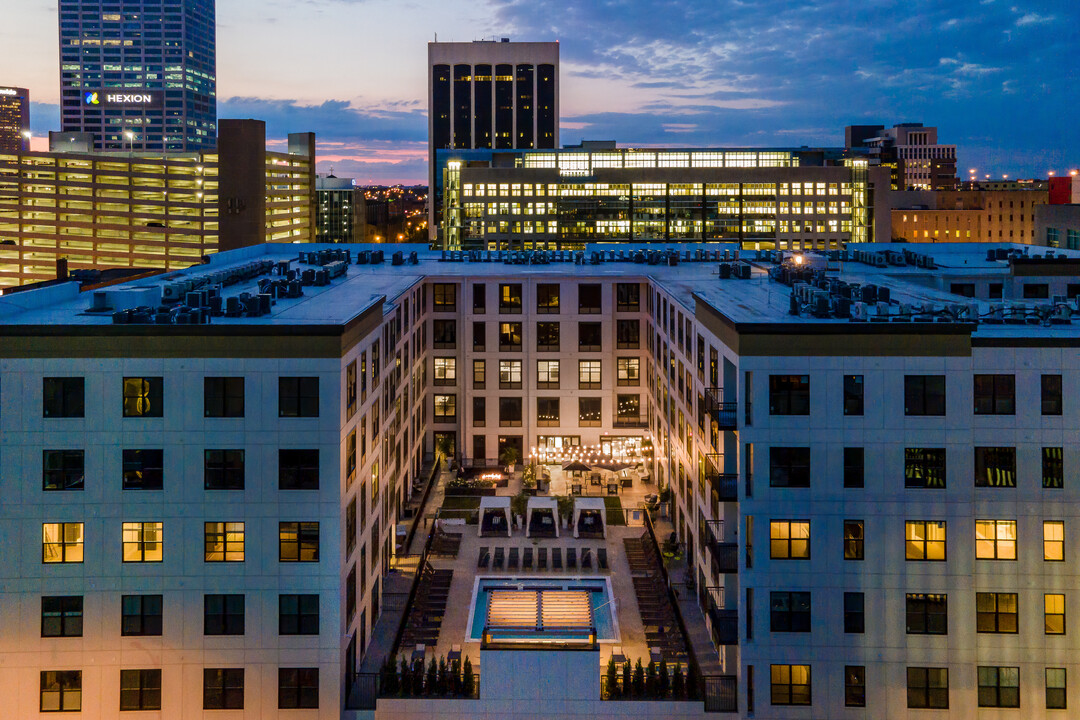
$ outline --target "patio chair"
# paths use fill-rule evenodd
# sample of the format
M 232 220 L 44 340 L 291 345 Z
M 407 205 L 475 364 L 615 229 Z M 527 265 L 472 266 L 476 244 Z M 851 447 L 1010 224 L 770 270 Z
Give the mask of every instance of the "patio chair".
M 607 495 L 611 496 L 618 495 L 619 491 L 619 487 L 618 483 L 607 483 Z
M 547 548 L 542 547 L 537 549 L 537 563 L 538 569 L 543 570 L 547 570 Z
M 583 488 L 581 482 L 572 483 L 571 490 L 573 496 L 582 496 L 583 492 Z
M 581 565 L 582 569 L 592 569 L 592 553 L 591 549 L 586 547 L 582 549 L 581 561 Z
M 597 551 L 597 565 L 600 570 L 608 570 L 609 566 L 607 552 L 607 548 L 599 548 Z
M 502 547 L 496 547 L 495 549 L 493 565 L 493 569 L 503 569 L 505 560 L 505 549 Z
M 575 547 L 567 548 L 567 569 L 577 569 L 577 551 Z
M 477 565 L 477 569 L 487 568 L 490 561 L 490 552 L 488 547 L 484 546 L 479 549 Z
M 519 564 L 519 549 L 516 547 L 511 547 L 509 550 L 509 554 L 507 566 L 508 569 L 517 569 Z
M 613 646 L 612 651 L 612 656 L 616 663 L 621 666 L 626 662 L 626 657 L 622 646 Z
M 453 644 L 450 651 L 447 656 L 447 660 L 451 663 L 456 660 L 461 660 L 462 648 L 460 644 Z
M 563 570 L 562 549 L 557 547 L 552 549 L 552 563 L 553 569 L 559 570 Z
M 523 550 L 523 554 L 522 567 L 525 569 L 533 569 L 533 555 L 534 555 L 532 547 L 525 547 Z

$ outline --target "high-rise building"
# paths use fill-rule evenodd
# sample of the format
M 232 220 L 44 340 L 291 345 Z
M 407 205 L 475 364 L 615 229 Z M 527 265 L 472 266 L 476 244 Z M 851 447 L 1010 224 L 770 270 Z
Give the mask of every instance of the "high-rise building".
M 938 144 L 938 128 L 925 126 L 921 123 L 902 123 L 886 129 L 883 125 L 858 125 L 845 127 L 845 146 L 848 151 L 861 149 L 869 154 L 876 163 L 894 168 L 893 190 L 951 190 L 957 188 L 956 165 L 956 146 Z
M 0 87 L 0 152 L 14 152 L 29 150 L 29 111 L 30 105 L 28 89 L 12 87 Z
M 351 178 L 340 178 L 331 174 L 316 176 L 316 238 L 318 242 L 349 243 L 363 240 L 362 191 L 355 186 L 355 180 Z
M 216 140 L 215 0 L 91 0 L 59 0 L 61 82 L 61 119 L 63 131 L 96 133 L 95 149 L 137 152 L 190 152 L 214 149 Z
M 504 38 L 500 41 L 428 43 L 429 88 L 429 224 L 434 239 L 440 202 L 435 193 L 441 173 L 436 160 L 436 149 L 470 150 L 555 149 L 559 142 L 559 42 L 512 42 Z

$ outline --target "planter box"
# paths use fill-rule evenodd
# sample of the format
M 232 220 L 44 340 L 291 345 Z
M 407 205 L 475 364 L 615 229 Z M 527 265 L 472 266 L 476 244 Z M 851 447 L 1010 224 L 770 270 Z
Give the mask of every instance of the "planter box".
M 444 496 L 455 496 L 460 497 L 464 496 L 479 497 L 496 495 L 496 487 L 486 488 L 451 488 L 449 487 L 445 489 Z

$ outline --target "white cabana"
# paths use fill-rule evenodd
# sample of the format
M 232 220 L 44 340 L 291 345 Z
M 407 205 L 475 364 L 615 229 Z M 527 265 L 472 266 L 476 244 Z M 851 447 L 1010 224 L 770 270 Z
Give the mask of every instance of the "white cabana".
M 528 499 L 526 513 L 527 537 L 532 537 L 537 534 L 547 536 L 553 531 L 555 537 L 559 537 L 559 522 L 558 503 L 556 499 L 551 497 L 545 497 L 533 496 Z M 546 511 L 550 511 L 550 524 L 546 522 L 547 518 Z
M 599 525 L 598 529 L 602 537 L 606 537 L 606 507 L 603 498 L 587 497 L 574 497 L 574 537 L 578 539 L 581 526 L 581 517 L 583 512 L 589 512 L 594 510 L 599 518 Z
M 478 536 L 483 537 L 486 531 L 490 533 L 502 533 L 504 528 L 507 537 L 511 536 L 512 532 L 510 496 L 483 496 L 480 503 L 479 512 Z M 490 514 L 492 520 L 488 520 Z

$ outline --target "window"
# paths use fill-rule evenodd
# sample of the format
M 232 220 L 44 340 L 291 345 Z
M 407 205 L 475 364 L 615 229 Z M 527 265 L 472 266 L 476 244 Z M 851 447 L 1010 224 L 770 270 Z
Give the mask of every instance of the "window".
M 852 707 L 865 707 L 866 703 L 866 689 L 865 666 L 845 666 L 845 706 Z
M 946 410 L 945 375 L 907 375 L 905 379 L 905 415 L 912 416 L 944 416 Z
M 560 286 L 557 284 L 537 284 L 537 314 L 558 314 L 560 310 L 559 295 L 560 297 Z
M 357 465 L 357 433 L 356 428 L 353 428 L 346 437 L 346 473 L 347 483 L 350 485 L 354 478 Z M 359 425 L 362 431 L 366 421 L 362 415 Z
M 519 322 L 504 322 L 499 324 L 499 351 L 521 351 L 522 347 L 522 324 Z
M 979 666 L 977 670 L 978 682 L 978 707 L 994 707 L 1019 708 L 1019 667 L 995 667 Z
M 84 490 L 84 450 L 43 450 L 43 491 L 53 491 Z
M 906 560 L 913 561 L 946 561 L 946 544 L 947 526 L 945 521 L 906 521 L 905 525 L 906 535 Z
M 602 348 L 602 324 L 598 322 L 578 322 L 579 339 L 578 348 L 580 352 L 599 352 Z
M 1016 560 L 1017 555 L 1016 538 L 1016 520 L 976 520 L 975 524 L 976 544 L 976 558 L 992 560 Z
M 636 283 L 616 283 L 616 290 L 617 312 L 640 312 L 640 284 Z
M 1064 635 L 1066 631 L 1065 604 L 1065 595 L 1058 593 L 1049 593 L 1044 595 L 1044 626 L 1045 634 L 1050 635 Z
M 456 349 L 456 320 L 450 319 L 433 319 L 433 341 L 432 345 L 434 349 Z
M 1015 376 L 1006 374 L 976 374 L 974 378 L 974 414 L 999 414 L 1011 415 L 1015 414 Z
M 41 712 L 81 712 L 81 671 L 40 671 L 40 704 L 39 708 Z
M 543 427 L 556 427 L 560 425 L 559 410 L 559 397 L 537 397 L 537 425 Z
M 1043 521 L 1044 549 L 1044 561 L 1064 561 L 1064 521 Z
M 638 349 L 640 346 L 640 322 L 636 319 L 620 319 L 616 321 L 617 349 Z
M 864 521 L 860 520 L 844 520 L 844 560 L 864 560 Z
M 622 386 L 640 386 L 640 359 L 635 357 L 617 358 L 617 385 Z
M 245 485 L 245 451 L 241 449 L 213 449 L 204 451 L 204 487 L 208 490 L 243 490 Z
M 1005 633 L 1014 634 L 1018 632 L 1018 595 L 1013 593 L 978 592 L 976 596 L 977 626 L 977 633 Z
M 456 394 L 438 394 L 434 396 L 434 421 L 440 423 L 451 423 L 456 422 Z
M 484 389 L 486 385 L 486 361 L 482 360 L 473 360 L 473 389 Z
M 843 411 L 845 416 L 862 416 L 864 413 L 864 388 L 863 375 L 845 375 L 844 380 Z
M 559 379 L 560 365 L 560 361 L 556 360 L 541 360 L 537 362 L 537 389 L 559 389 L 560 377 Z
M 456 384 L 456 358 L 436 357 L 434 360 L 434 385 L 439 386 L 452 386 Z
M 770 522 L 770 558 L 775 559 L 810 559 L 810 520 L 781 520 Z
M 319 522 L 279 522 L 279 562 L 319 562 Z
M 1049 296 L 1049 287 L 1047 283 L 1027 283 L 1023 285 L 1023 299 L 1047 299 Z
M 44 377 L 43 382 L 43 418 L 84 418 L 84 394 L 85 380 L 81 377 Z
M 777 487 L 808 488 L 810 484 L 810 447 L 770 447 L 770 486 Z
M 279 599 L 279 635 L 319 635 L 319 596 L 315 594 L 280 594 Z
M 345 541 L 346 557 L 350 556 L 355 548 L 357 536 L 357 498 L 353 497 L 346 506 L 345 527 Z
M 625 423 L 640 423 L 644 422 L 641 412 L 641 406 L 640 395 L 634 394 L 618 394 L 616 397 L 617 408 L 616 417 L 616 422 L 621 421 Z
M 84 523 L 66 522 L 64 523 L 43 523 L 43 563 L 83 563 L 84 551 Z
M 770 375 L 769 381 L 770 393 L 770 415 L 809 415 L 810 396 L 809 381 L 809 375 Z
M 811 705 L 810 665 L 771 665 L 771 705 Z
M 161 710 L 161 669 L 135 669 L 133 670 L 121 670 L 120 679 L 120 711 L 134 711 Z
M 162 614 L 163 602 L 162 595 L 124 595 L 121 599 L 121 635 L 126 636 L 160 636 L 162 632 Z
M 1045 673 L 1045 703 L 1047 709 L 1066 709 L 1067 705 L 1066 697 L 1067 693 L 1066 676 L 1066 668 L 1046 668 Z
M 537 351 L 542 352 L 552 352 L 560 350 L 560 331 L 558 322 L 536 322 L 537 342 Z
M 354 564 L 350 569 L 348 574 L 345 588 L 346 594 L 346 613 L 347 623 L 351 623 L 356 611 L 356 568 Z M 363 551 L 367 548 L 362 549 L 362 558 L 363 556 Z
M 206 668 L 204 672 L 203 709 L 244 709 L 244 668 L 228 668 L 216 669 Z
M 499 360 L 499 371 L 500 389 L 520 389 L 522 386 L 522 360 Z
M 161 562 L 163 554 L 163 524 L 159 522 L 123 522 L 122 528 L 123 562 Z
M 1062 489 L 1064 484 L 1063 475 L 1063 451 L 1061 447 L 1042 447 L 1042 468 L 1043 488 L 1056 489 Z
M 346 420 L 351 419 L 355 413 L 357 408 L 357 361 L 353 360 L 347 365 L 346 372 Z
M 844 633 L 861 634 L 865 632 L 865 604 L 864 593 L 860 592 L 844 592 Z
M 1062 399 L 1062 375 L 1049 375 L 1045 374 L 1041 376 L 1041 409 L 1042 415 L 1062 415 L 1063 404 Z
M 473 350 L 482 352 L 486 350 L 486 323 L 480 321 L 472 323 L 473 333 Z
M 602 312 L 601 289 L 601 285 L 597 284 L 582 284 L 578 286 L 579 306 L 578 310 L 580 314 L 599 314 Z
M 241 594 L 205 594 L 204 599 L 204 635 L 212 636 L 227 635 L 245 635 L 245 596 Z
M 943 489 L 946 487 L 946 450 L 942 448 L 905 448 L 905 488 Z
M 456 285 L 452 283 L 433 283 L 433 310 L 436 312 L 456 312 Z
M 597 360 L 581 360 L 579 363 L 579 389 L 601 389 L 602 385 L 601 372 L 601 361 Z
M 83 596 L 42 596 L 41 601 L 41 637 L 81 637 L 83 633 Z
M 522 284 L 499 284 L 500 301 L 499 306 L 499 312 L 506 314 L 520 314 L 522 311 Z
M 949 703 L 948 668 L 907 667 L 907 707 L 913 709 L 948 709 Z
M 975 475 L 975 487 L 1016 487 L 1016 463 L 1015 448 L 1009 447 L 976 447 L 974 451 Z
M 279 449 L 279 490 L 317 490 L 319 486 L 319 449 Z
M 864 487 L 864 448 L 860 447 L 844 447 L 844 468 L 843 483 L 845 488 L 860 488 Z
M 579 398 L 579 426 L 586 427 L 597 427 L 601 425 L 602 409 L 602 398 Z
M 163 449 L 123 449 L 122 454 L 122 486 L 124 490 L 161 490 L 163 486 Z
M 473 404 L 472 423 L 473 427 L 484 427 L 486 424 L 486 398 L 480 396 L 473 398 Z
M 205 377 L 204 382 L 204 417 L 231 418 L 243 417 L 245 412 L 245 379 L 241 377 Z
M 947 595 L 943 594 L 910 593 L 906 594 L 906 634 L 948 635 L 948 618 Z
M 279 377 L 279 417 L 319 417 L 319 377 Z
M 278 702 L 279 709 L 302 709 L 306 708 L 317 709 L 319 696 L 319 668 L 279 668 Z
M 163 377 L 124 377 L 123 382 L 123 417 L 163 417 Z
M 522 398 L 518 397 L 499 397 L 499 420 L 500 426 L 507 427 L 520 427 L 522 423 Z
M 770 632 L 811 632 L 811 596 L 809 592 L 770 592 Z
M 241 522 L 205 522 L 204 527 L 204 556 L 205 562 L 244 562 L 245 524 Z
M 476 313 L 482 314 L 486 312 L 486 286 L 482 283 L 475 283 L 473 286 L 473 312 Z

